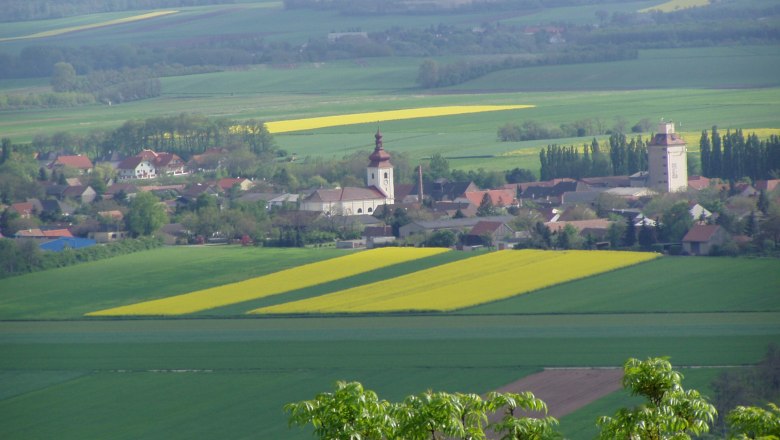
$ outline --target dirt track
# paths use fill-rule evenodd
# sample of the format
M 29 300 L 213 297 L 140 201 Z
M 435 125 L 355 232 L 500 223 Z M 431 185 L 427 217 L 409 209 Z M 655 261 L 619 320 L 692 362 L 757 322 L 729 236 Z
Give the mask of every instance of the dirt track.
M 572 412 L 604 396 L 620 389 L 623 371 L 620 367 L 613 369 L 551 369 L 525 377 L 498 389 L 502 392 L 513 392 L 530 391 L 538 398 L 542 399 L 547 405 L 549 411 L 548 415 L 559 418 Z

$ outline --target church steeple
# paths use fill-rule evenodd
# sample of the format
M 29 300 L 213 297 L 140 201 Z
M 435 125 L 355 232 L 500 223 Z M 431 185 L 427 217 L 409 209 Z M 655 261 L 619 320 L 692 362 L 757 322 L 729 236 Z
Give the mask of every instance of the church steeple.
M 382 139 L 382 135 L 378 128 L 375 137 L 375 149 L 369 157 L 369 164 L 367 168 L 367 185 L 376 187 L 379 190 L 387 197 L 389 203 L 393 203 L 394 195 L 393 166 L 390 161 L 390 156 L 383 148 Z

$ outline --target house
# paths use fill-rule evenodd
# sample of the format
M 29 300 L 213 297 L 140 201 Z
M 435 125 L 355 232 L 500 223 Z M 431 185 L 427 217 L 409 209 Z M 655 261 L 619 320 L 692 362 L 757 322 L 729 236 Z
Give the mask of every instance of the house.
M 128 183 L 116 183 L 116 184 L 109 186 L 103 194 L 103 198 L 107 200 L 116 198 L 118 194 L 122 195 L 123 194 L 126 199 L 132 199 L 138 193 L 138 189 L 135 185 Z
M 483 220 L 477 223 L 463 238 L 463 244 L 468 246 L 485 245 L 489 245 L 505 239 L 511 239 L 514 235 L 514 230 L 505 223 L 507 222 Z M 491 243 L 484 242 L 489 236 Z
M 51 229 L 29 228 L 31 229 L 20 230 L 16 232 L 15 237 L 16 238 L 45 239 L 45 240 L 65 237 L 66 238 L 72 238 L 73 236 L 71 232 L 67 229 Z
M 465 182 L 452 182 L 442 179 L 432 182 L 424 182 L 422 189 L 422 198 L 437 201 L 453 202 L 453 201 L 466 199 L 466 193 L 481 190 L 478 186 L 471 181 Z M 420 201 L 420 184 L 408 185 L 398 185 L 404 191 L 398 194 L 397 200 L 403 203 L 412 203 Z
M 773 191 L 780 186 L 780 179 L 770 179 L 768 180 L 759 180 L 755 182 L 755 189 L 759 191 L 769 192 Z
M 77 170 L 81 174 L 89 174 L 94 168 L 92 161 L 87 156 L 81 155 L 60 155 L 52 162 L 47 166 L 51 169 L 60 169 L 66 167 Z
M 38 199 L 30 199 L 25 202 L 15 203 L 11 205 L 8 209 L 18 214 L 20 218 L 31 218 L 32 216 L 39 215 L 43 210 L 41 203 Z
M 441 230 L 450 230 L 457 233 L 470 231 L 475 225 L 481 221 L 486 221 L 509 222 L 515 217 L 511 216 L 495 216 L 491 217 L 470 217 L 454 219 L 445 219 L 428 221 L 418 220 L 413 221 L 399 228 L 399 238 L 405 238 L 415 234 L 426 234 Z
M 480 206 L 485 196 L 487 196 L 494 207 L 504 207 L 517 206 L 518 204 L 515 191 L 508 189 L 496 189 L 494 190 L 483 190 L 466 192 L 462 198 L 458 198 L 454 201 L 466 201 L 478 207 Z
M 393 174 L 394 168 L 390 161 L 390 156 L 383 148 L 382 135 L 378 130 L 375 136 L 375 148 L 369 157 L 369 163 L 366 169 L 366 187 L 346 187 L 334 189 L 319 189 L 300 200 L 300 211 L 316 211 L 325 213 L 329 215 L 354 215 L 371 214 L 380 206 L 393 204 L 395 199 L 394 190 L 394 179 Z
M 86 185 L 79 185 L 77 186 L 69 186 L 64 189 L 61 194 L 60 197 L 61 200 L 66 199 L 71 199 L 83 204 L 88 204 L 93 202 L 97 196 L 96 191 L 90 186 Z
M 130 234 L 124 228 L 113 225 L 101 225 L 99 229 L 91 231 L 87 235 L 89 239 L 93 240 L 97 243 L 109 243 L 127 238 Z
M 554 179 L 549 181 L 524 183 L 518 184 L 520 192 L 520 197 L 524 199 L 530 199 L 536 201 L 543 201 L 558 205 L 562 203 L 564 193 L 571 192 L 576 192 L 578 189 L 578 182 L 573 179 L 563 178 L 561 179 Z
M 157 177 L 159 175 L 182 175 L 187 174 L 185 164 L 179 156 L 173 153 L 161 152 L 156 152 L 146 149 L 136 155 L 127 158 L 121 161 L 117 166 L 118 176 L 120 180 L 135 179 L 149 179 Z
M 718 225 L 704 225 L 698 224 L 693 226 L 683 238 L 682 243 L 684 251 L 691 255 L 706 255 L 710 254 L 714 246 L 720 246 L 724 244 L 728 238 L 728 234 L 723 228 Z
M 48 199 L 40 201 L 42 208 L 41 214 L 47 216 L 50 218 L 55 218 L 59 216 L 71 216 L 77 207 L 67 201 L 62 201 L 54 199 Z
M 252 188 L 254 184 L 250 179 L 244 178 L 224 178 L 217 181 L 216 184 L 225 192 L 229 191 L 236 185 L 238 185 L 238 188 L 243 191 L 246 191 Z
M 689 176 L 688 181 L 688 188 L 699 191 L 707 188 L 710 186 L 711 180 L 703 176 L 696 175 L 692 176 Z
M 181 198 L 190 203 L 194 202 L 203 194 L 210 196 L 216 197 L 223 192 L 222 191 L 221 188 L 213 184 L 201 183 L 195 183 L 185 188 L 181 193 Z
M 689 212 L 693 220 L 697 222 L 701 221 L 705 221 L 711 217 L 712 217 L 712 213 L 702 206 L 694 202 L 689 202 Z
M 554 235 L 564 229 L 567 225 L 571 225 L 578 231 L 579 235 L 584 237 L 590 235 L 599 240 L 603 239 L 607 234 L 611 221 L 606 219 L 594 219 L 590 220 L 562 221 L 544 223 L 545 225 Z

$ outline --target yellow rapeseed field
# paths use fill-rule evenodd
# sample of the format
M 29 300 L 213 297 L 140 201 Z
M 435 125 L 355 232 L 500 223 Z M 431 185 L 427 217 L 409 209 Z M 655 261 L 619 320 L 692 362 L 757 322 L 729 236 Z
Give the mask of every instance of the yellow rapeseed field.
M 0 41 L 6 41 L 24 39 L 40 38 L 49 37 L 65 34 L 70 32 L 79 31 L 96 28 L 148 19 L 176 13 L 179 11 L 173 10 L 167 10 L 165 11 L 157 11 L 128 17 L 101 22 L 97 23 L 74 26 L 46 31 L 24 36 L 4 38 L 0 38 Z
M 240 282 L 170 297 L 88 313 L 87 316 L 173 315 L 187 314 L 265 297 L 332 281 L 403 262 L 419 259 L 448 251 L 442 248 L 384 248 L 353 253 L 346 256 L 309 264 Z
M 453 115 L 530 108 L 534 105 L 472 105 L 470 106 L 455 106 L 427 107 L 387 111 L 359 113 L 301 119 L 266 122 L 266 126 L 269 132 L 274 134 L 346 125 L 377 122 Z
M 653 11 L 668 12 L 672 12 L 677 10 L 690 8 L 694 7 L 707 6 L 710 2 L 710 0 L 671 0 L 664 3 L 654 6 L 642 9 L 637 12 L 643 13 Z
M 249 312 L 263 314 L 302 313 L 428 311 L 448 311 L 506 298 L 550 286 L 650 260 L 656 258 L 657 254 L 633 252 L 603 251 L 572 251 L 508 250 L 496 252 L 443 265 L 391 279 L 313 298 L 257 309 Z

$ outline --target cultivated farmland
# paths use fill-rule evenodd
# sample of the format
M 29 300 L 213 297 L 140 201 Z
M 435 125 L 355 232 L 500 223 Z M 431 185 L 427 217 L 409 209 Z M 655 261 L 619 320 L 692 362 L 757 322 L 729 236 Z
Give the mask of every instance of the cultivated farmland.
M 222 318 L 128 320 L 104 318 L 78 319 L 79 315 L 108 304 L 130 304 L 134 295 L 150 298 L 191 291 L 193 286 L 226 284 L 321 259 L 343 256 L 343 251 L 225 247 L 164 248 L 0 281 L 0 324 L 0 383 L 4 391 L 0 404 L 0 435 L 4 438 L 56 437 L 61 438 L 236 438 L 250 436 L 304 440 L 312 436 L 306 429 L 289 430 L 281 406 L 286 402 L 305 399 L 332 386 L 335 380 L 359 380 L 388 400 L 397 400 L 424 389 L 487 392 L 547 367 L 618 366 L 628 357 L 670 356 L 675 365 L 715 366 L 752 364 L 762 356 L 768 343 L 780 340 L 780 297 L 763 295 L 725 269 L 729 264 L 766 286 L 777 287 L 778 261 L 766 260 L 690 258 L 662 258 L 517 297 L 538 300 L 552 295 L 545 312 L 514 307 L 511 299 L 483 306 L 509 304 L 498 314 L 479 312 L 479 307 L 464 310 L 465 315 L 443 313 L 314 317 L 231 319 Z M 631 401 L 620 391 L 565 417 L 560 428 L 571 439 L 590 439 L 594 433 L 593 419 Z M 381 281 L 383 270 L 392 270 L 395 277 L 419 270 L 427 260 L 463 257 L 463 253 L 451 252 L 375 271 L 351 283 Z M 658 289 L 700 306 L 682 308 L 675 313 L 645 313 L 643 307 L 659 299 Z M 708 312 L 708 298 L 725 298 L 736 283 L 744 283 L 740 302 L 719 301 L 716 312 Z M 620 313 L 597 311 L 620 294 L 627 297 Z M 675 283 L 687 274 L 704 285 L 700 290 Z M 682 370 L 692 380 L 711 370 Z M 705 379 L 692 385 L 706 391 Z M 657 282 L 659 289 L 639 288 Z M 36 321 L 36 317 L 56 317 L 60 319 Z M 85 289 L 82 279 L 90 279 L 91 288 Z M 242 315 L 248 308 L 240 307 L 234 315 Z M 41 409 L 51 415 L 40 419 Z
M 300 301 L 255 310 L 251 313 L 295 313 L 372 312 L 425 311 L 448 311 L 505 298 L 550 286 L 650 260 L 658 256 L 654 254 L 621 252 L 565 251 L 560 252 L 550 251 L 522 250 L 496 252 L 436 267 L 404 276 Z

